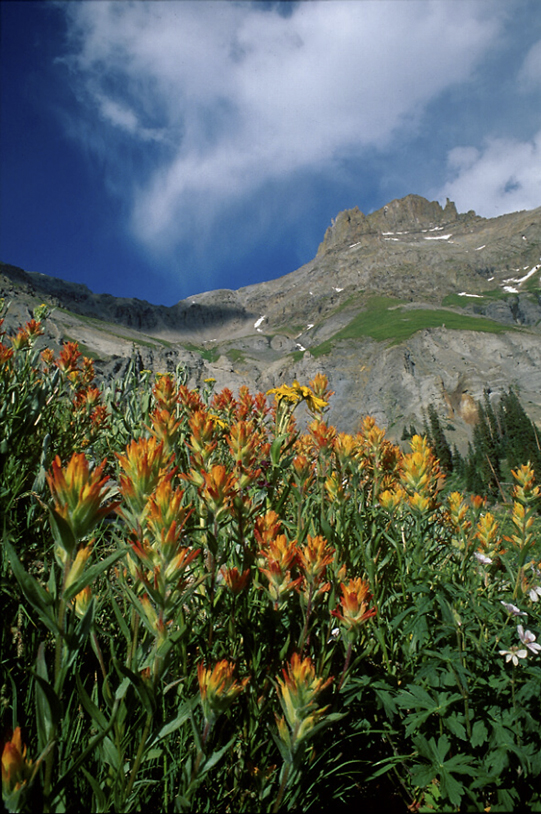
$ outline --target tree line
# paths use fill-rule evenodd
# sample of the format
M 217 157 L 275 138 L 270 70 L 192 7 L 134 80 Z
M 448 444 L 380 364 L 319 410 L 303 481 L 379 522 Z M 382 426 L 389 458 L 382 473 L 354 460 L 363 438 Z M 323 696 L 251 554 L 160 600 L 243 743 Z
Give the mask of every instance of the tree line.
M 460 489 L 485 496 L 492 501 L 506 499 L 506 484 L 512 480 L 511 472 L 529 461 L 541 481 L 541 433 L 526 412 L 515 389 L 511 387 L 503 392 L 497 404 L 493 406 L 489 390 L 484 390 L 483 399 L 477 402 L 477 420 L 473 429 L 473 435 L 465 455 L 461 455 L 456 445 L 451 446 L 445 434 L 441 419 L 434 405 L 430 403 L 423 417 L 423 430 L 440 462 L 442 468 L 448 475 L 452 475 L 452 482 Z M 411 426 L 403 431 L 403 441 L 415 433 L 415 428 Z

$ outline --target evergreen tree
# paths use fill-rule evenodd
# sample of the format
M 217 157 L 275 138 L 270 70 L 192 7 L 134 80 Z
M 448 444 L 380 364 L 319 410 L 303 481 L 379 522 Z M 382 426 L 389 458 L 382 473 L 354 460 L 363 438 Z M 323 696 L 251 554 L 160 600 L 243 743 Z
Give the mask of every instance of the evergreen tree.
M 437 458 L 439 459 L 442 469 L 447 473 L 453 472 L 453 458 L 450 447 L 445 435 L 437 412 L 432 402 L 428 407 L 428 420 L 429 424 L 427 434 L 431 445 Z
M 503 393 L 499 406 L 499 419 L 501 427 L 502 447 L 510 469 L 515 469 L 528 461 L 532 464 L 537 476 L 537 480 L 541 482 L 541 451 L 539 447 L 540 440 L 539 433 L 522 406 L 515 390 L 511 388 L 507 393 Z
M 501 489 L 501 446 L 497 423 L 495 416 L 488 399 L 488 394 L 485 393 L 484 403 L 478 403 L 478 418 L 473 431 L 473 443 L 469 447 L 466 471 L 467 489 L 495 498 Z
M 457 447 L 454 443 L 452 450 L 452 461 L 453 471 L 459 479 L 465 479 L 466 469 L 465 461 Z

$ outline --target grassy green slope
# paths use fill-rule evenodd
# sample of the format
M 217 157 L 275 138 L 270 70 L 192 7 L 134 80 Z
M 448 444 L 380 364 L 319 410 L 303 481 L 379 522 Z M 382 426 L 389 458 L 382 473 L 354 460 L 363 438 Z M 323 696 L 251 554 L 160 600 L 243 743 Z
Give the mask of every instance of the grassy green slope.
M 398 300 L 385 297 L 372 297 L 368 300 L 366 309 L 356 315 L 346 327 L 339 331 L 330 339 L 311 349 L 311 353 L 316 357 L 329 353 L 337 340 L 370 337 L 378 341 L 389 341 L 394 344 L 408 339 L 418 331 L 428 328 L 445 326 L 445 328 L 455 330 L 469 330 L 493 333 L 500 333 L 511 329 L 495 321 L 481 317 L 476 317 L 442 309 L 407 309 L 396 307 L 403 304 Z

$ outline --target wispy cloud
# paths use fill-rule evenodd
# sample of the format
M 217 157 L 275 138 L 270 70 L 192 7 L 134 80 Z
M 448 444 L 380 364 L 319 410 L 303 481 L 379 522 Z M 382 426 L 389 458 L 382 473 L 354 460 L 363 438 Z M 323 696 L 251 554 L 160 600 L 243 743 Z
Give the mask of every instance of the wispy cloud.
M 460 212 L 472 209 L 484 217 L 492 217 L 508 212 L 535 208 L 541 205 L 541 129 L 531 141 L 523 141 L 508 139 L 488 139 L 482 149 L 471 147 L 457 147 L 450 151 L 448 158 L 448 165 L 450 180 L 434 196 L 443 201 L 447 196 L 456 203 Z
M 532 87 L 541 87 L 541 39 L 528 50 L 528 51 L 519 75 L 519 82 L 528 89 Z
M 280 182 L 301 172 L 332 172 L 333 164 L 348 154 L 360 156 L 365 148 L 384 148 L 418 130 L 426 105 L 447 89 L 467 81 L 502 32 L 504 4 L 463 1 L 458 14 L 455 2 L 304 2 L 284 5 L 240 2 L 101 2 L 62 3 L 68 23 L 68 49 L 64 59 L 76 88 L 79 106 L 73 131 L 100 154 L 106 171 L 129 207 L 133 234 L 148 247 L 172 248 L 204 219 L 223 216 L 232 205 L 249 197 L 267 183 Z M 445 188 L 467 196 L 468 178 L 489 177 L 489 168 L 506 149 L 495 140 L 482 153 L 451 152 L 449 165 L 456 177 Z M 524 184 L 522 171 L 528 150 L 540 159 L 537 141 L 521 150 L 515 145 L 516 164 L 509 164 L 509 176 Z M 133 158 L 134 150 L 144 157 L 141 172 Z M 529 58 L 535 72 L 536 51 Z

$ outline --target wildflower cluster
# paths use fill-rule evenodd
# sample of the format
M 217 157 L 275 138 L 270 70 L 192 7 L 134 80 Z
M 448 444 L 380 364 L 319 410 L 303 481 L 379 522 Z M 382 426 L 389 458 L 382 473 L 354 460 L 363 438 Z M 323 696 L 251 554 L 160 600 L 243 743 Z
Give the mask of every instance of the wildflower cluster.
M 540 491 L 530 466 L 514 471 L 516 485 L 507 526 L 479 497 L 445 492 L 442 470 L 426 439 L 416 436 L 403 452 L 370 417 L 361 419 L 356 433 L 339 432 L 326 419 L 331 392 L 326 377 L 275 387 L 267 395 L 214 390 L 210 379 L 199 392 L 188 388 L 181 371 L 156 376 L 131 368 L 130 378 L 98 388 L 91 364 L 70 341 L 57 354 L 36 344 L 43 339 L 40 314 L 0 346 L 0 414 L 9 443 L 2 446 L 4 482 L 0 497 L 5 518 L 5 585 L 16 586 L 14 598 L 4 591 L 10 620 L 2 643 L 13 692 L 2 708 L 12 713 L 2 757 L 3 797 L 10 810 L 70 808 L 72 797 L 102 811 L 160 807 L 166 810 L 278 810 L 340 799 L 353 803 L 364 789 L 380 794 L 382 775 L 395 776 L 410 808 L 459 808 L 470 794 L 472 807 L 514 801 L 516 777 L 522 776 L 520 793 L 536 804 L 530 781 L 541 746 L 532 705 L 539 679 L 541 570 L 536 515 Z M 517 730 L 516 764 L 508 769 L 500 755 L 499 726 L 506 745 Z M 473 791 L 455 778 L 477 773 Z

